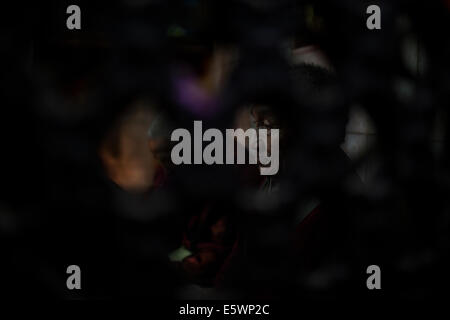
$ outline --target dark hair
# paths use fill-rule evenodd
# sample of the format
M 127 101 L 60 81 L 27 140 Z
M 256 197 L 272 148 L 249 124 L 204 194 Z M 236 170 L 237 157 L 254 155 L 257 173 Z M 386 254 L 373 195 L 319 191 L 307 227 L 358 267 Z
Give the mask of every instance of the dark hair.
M 295 91 L 300 94 L 313 95 L 321 93 L 323 89 L 336 85 L 337 81 L 336 75 L 331 71 L 323 67 L 317 65 L 311 64 L 303 63 L 294 66 L 292 72 L 292 80 L 295 87 Z

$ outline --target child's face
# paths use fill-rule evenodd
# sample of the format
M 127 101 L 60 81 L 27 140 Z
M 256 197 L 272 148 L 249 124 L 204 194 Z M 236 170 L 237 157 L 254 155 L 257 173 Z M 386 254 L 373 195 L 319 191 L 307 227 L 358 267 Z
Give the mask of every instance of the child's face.
M 262 129 L 267 129 L 267 141 L 263 141 L 267 146 L 269 154 L 271 150 L 271 129 L 280 129 L 280 124 L 275 114 L 271 111 L 270 107 L 262 106 L 256 106 L 251 108 L 250 115 L 251 127 L 257 130 Z M 280 139 L 283 131 L 280 130 Z

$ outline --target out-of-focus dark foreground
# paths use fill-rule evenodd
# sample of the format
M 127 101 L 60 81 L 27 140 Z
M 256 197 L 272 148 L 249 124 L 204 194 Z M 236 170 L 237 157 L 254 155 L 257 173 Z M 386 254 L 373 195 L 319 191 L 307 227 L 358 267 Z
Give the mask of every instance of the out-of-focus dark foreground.
M 371 30 L 366 27 L 368 2 L 344 0 L 302 1 L 123 0 L 100 4 L 82 0 L 55 1 L 2 5 L 0 59 L 1 148 L 0 167 L 0 291 L 10 297 L 103 299 L 140 296 L 187 299 L 200 298 L 297 298 L 364 297 L 374 292 L 367 288 L 367 266 L 376 265 L 381 269 L 381 295 L 392 298 L 431 298 L 448 286 L 450 202 L 448 119 L 450 102 L 449 1 L 376 1 L 381 10 L 381 30 Z M 276 128 L 280 130 L 280 168 L 276 176 L 260 176 L 258 165 L 173 165 L 170 156 L 170 133 L 176 128 L 192 129 L 194 121 L 202 120 L 203 132 L 208 128 Z M 66 8 L 75 3 L 81 10 L 81 29 L 68 30 Z M 73 264 L 81 269 L 81 289 L 69 290 L 67 268 Z

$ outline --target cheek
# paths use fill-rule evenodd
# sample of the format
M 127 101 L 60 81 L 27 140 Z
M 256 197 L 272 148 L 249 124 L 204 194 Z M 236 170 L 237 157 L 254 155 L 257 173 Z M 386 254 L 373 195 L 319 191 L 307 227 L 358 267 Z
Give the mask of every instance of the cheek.
M 168 144 L 166 140 L 164 139 L 149 139 L 149 140 L 148 144 L 151 151 L 153 152 L 160 151 L 164 150 L 168 148 Z
M 253 149 L 252 150 L 256 152 L 259 148 L 259 150 L 263 150 L 266 149 L 268 153 L 271 149 L 271 137 L 269 133 L 265 139 L 265 136 L 259 134 L 258 130 L 257 133 L 257 142 L 253 145 Z

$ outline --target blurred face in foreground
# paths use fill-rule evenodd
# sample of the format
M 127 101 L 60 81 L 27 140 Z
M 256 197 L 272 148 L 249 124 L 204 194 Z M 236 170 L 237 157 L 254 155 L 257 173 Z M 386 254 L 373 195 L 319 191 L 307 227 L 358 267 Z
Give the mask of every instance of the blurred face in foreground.
M 170 153 L 171 151 L 171 145 L 170 136 L 172 127 L 167 119 L 162 114 L 158 114 L 152 122 L 148 131 L 148 146 L 151 152 L 154 156 L 160 163 L 160 164 L 166 168 L 170 167 L 171 163 Z

